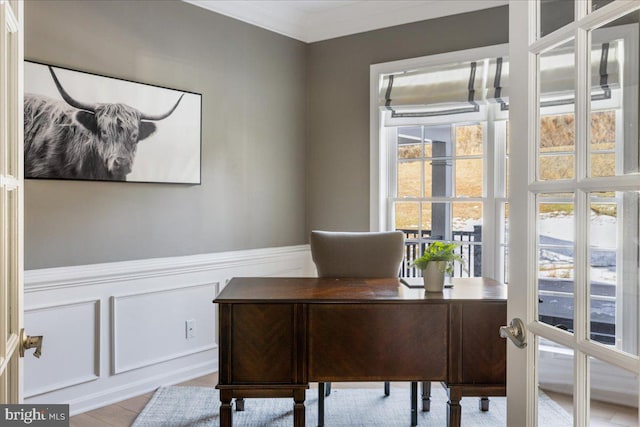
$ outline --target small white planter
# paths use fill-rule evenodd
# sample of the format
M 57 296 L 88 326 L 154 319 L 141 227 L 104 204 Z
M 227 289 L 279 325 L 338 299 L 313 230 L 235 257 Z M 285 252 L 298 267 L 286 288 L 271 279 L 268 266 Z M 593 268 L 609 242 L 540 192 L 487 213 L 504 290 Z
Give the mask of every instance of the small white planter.
M 442 293 L 444 288 L 444 272 L 446 268 L 446 261 L 430 261 L 427 265 L 426 269 L 423 270 L 423 275 L 424 287 L 426 292 Z

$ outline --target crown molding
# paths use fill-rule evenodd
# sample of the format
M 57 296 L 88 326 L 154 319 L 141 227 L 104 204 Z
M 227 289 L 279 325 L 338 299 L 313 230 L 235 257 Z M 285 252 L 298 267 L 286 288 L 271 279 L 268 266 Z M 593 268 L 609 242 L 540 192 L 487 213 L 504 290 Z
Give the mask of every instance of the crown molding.
M 256 1 L 252 0 L 238 1 L 216 0 L 183 0 L 183 1 L 304 42 L 310 43 L 383 28 L 500 6 L 508 4 L 508 0 L 436 0 L 356 1 Z

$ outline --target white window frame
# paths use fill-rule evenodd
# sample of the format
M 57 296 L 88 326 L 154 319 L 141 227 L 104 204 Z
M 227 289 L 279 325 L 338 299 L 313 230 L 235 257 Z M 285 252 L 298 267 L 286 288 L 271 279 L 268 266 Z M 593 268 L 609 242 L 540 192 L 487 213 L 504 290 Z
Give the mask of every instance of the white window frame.
M 384 126 L 384 113 L 378 105 L 379 90 L 383 75 L 411 69 L 434 67 L 452 63 L 508 56 L 508 44 L 492 46 L 372 65 L 370 71 L 370 231 L 383 231 L 392 228 L 393 216 L 391 198 L 395 196 L 396 174 L 396 147 L 387 142 L 394 137 L 395 129 Z M 489 222 L 488 218 L 495 218 L 496 203 L 486 203 L 495 198 L 496 183 L 487 180 L 487 170 L 495 164 L 495 155 L 493 144 L 486 142 L 483 146 L 483 167 L 484 193 L 481 201 L 483 205 L 483 235 L 482 240 L 483 254 L 495 254 L 498 243 L 495 238 L 496 221 Z M 394 119 L 394 125 L 401 126 L 447 124 L 466 122 L 487 122 L 487 115 L 496 109 L 495 105 L 481 106 L 480 112 L 437 117 Z M 498 264 L 494 261 L 496 256 L 482 256 L 482 276 L 504 278 L 496 275 Z M 485 125 L 485 141 L 493 137 L 493 128 Z M 468 201 L 478 201 L 478 198 L 469 197 Z M 506 119 L 508 113 L 502 112 Z

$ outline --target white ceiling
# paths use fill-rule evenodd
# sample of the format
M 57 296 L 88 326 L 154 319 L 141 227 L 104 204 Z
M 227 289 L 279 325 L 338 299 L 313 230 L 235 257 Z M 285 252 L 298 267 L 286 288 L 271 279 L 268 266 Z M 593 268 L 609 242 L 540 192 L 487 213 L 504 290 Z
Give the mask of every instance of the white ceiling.
M 508 4 L 508 0 L 394 0 L 390 1 L 368 0 L 341 1 L 335 0 L 299 0 L 295 1 L 279 0 L 182 0 L 216 12 L 308 43 L 387 27 Z

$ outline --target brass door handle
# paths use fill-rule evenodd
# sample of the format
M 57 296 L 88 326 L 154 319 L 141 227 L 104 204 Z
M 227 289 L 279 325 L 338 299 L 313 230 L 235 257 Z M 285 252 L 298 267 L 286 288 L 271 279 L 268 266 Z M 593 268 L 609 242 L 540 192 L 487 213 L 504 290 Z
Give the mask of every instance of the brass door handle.
M 27 336 L 23 328 L 21 331 L 21 344 L 19 349 L 20 357 L 24 357 L 25 350 L 29 349 L 34 348 L 36 349 L 33 356 L 39 359 L 42 353 L 43 336 Z
M 519 348 L 524 348 L 527 346 L 526 339 L 526 330 L 524 324 L 522 320 L 518 318 L 513 318 L 509 326 L 504 326 L 500 327 L 500 337 L 504 338 L 508 338 Z

